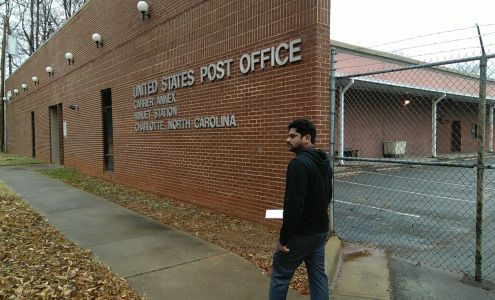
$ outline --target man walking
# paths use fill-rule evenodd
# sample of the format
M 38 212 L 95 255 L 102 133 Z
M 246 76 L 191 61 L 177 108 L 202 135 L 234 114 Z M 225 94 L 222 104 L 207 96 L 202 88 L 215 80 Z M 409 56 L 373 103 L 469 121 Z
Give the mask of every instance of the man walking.
M 328 207 L 330 199 L 331 188 L 328 171 L 330 163 L 325 152 L 315 148 L 316 130 L 314 125 L 307 119 L 296 119 L 288 125 L 288 134 L 287 143 L 290 150 L 297 155 L 289 163 L 286 176 L 286 187 L 284 201 L 283 223 L 281 229 L 276 251 L 273 256 L 273 260 L 269 296 L 270 300 L 286 299 L 289 283 L 299 265 L 304 261 L 307 269 L 311 300 L 329 299 L 328 282 L 324 267 L 325 247 L 329 228 Z

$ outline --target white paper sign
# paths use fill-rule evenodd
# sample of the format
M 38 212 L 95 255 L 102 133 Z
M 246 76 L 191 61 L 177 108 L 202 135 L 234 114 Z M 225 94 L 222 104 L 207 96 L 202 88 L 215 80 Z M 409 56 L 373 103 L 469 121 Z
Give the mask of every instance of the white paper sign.
M 64 119 L 63 124 L 63 137 L 66 138 L 67 136 L 67 123 Z
M 266 210 L 265 218 L 270 219 L 282 219 L 283 217 L 283 210 L 281 209 L 270 209 Z

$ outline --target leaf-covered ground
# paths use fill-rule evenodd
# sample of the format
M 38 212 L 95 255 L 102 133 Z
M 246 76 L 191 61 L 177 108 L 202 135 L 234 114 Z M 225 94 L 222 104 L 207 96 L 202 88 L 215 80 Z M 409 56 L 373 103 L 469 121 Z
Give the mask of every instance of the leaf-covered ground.
M 59 179 L 78 188 L 106 199 L 135 211 L 140 214 L 154 219 L 222 247 L 248 260 L 268 275 L 271 271 L 272 256 L 279 232 L 265 226 L 234 218 L 204 208 L 159 197 L 155 195 L 135 190 L 86 175 L 76 170 L 69 168 L 62 169 L 48 170 L 43 173 Z M 296 272 L 291 287 L 300 293 L 305 294 L 309 293 L 305 267 L 304 263 Z
M 132 291 L 125 280 L 115 275 L 106 267 L 92 258 L 90 251 L 82 249 L 65 239 L 56 229 L 51 226 L 25 202 L 0 181 L 0 299 L 143 299 Z

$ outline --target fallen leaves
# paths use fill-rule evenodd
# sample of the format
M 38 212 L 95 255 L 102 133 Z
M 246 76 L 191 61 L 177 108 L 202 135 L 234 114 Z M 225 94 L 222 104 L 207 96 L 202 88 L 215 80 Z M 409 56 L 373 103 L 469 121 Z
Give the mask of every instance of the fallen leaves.
M 91 252 L 80 248 L 65 239 L 56 229 L 52 227 L 28 205 L 0 181 L 0 262 L 0 299 L 67 299 L 71 298 L 84 299 L 142 299 L 139 295 L 132 291 L 125 280 L 110 272 L 107 267 L 95 261 L 91 256 Z

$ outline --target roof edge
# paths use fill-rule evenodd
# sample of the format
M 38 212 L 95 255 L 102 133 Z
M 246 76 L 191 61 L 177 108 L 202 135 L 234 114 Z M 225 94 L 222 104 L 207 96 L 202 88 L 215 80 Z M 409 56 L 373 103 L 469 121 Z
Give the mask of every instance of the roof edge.
M 390 53 L 350 44 L 333 40 L 331 40 L 330 43 L 331 47 L 334 47 L 349 50 L 347 51 L 356 53 L 356 55 L 363 54 L 370 56 L 382 58 L 409 65 L 416 65 L 427 64 L 427 62 L 413 59 L 406 57 Z M 479 76 L 473 73 L 465 72 L 444 66 L 437 66 L 433 67 L 428 67 L 439 71 L 473 79 L 479 79 Z M 487 77 L 487 81 L 491 82 L 495 82 L 495 81 Z

